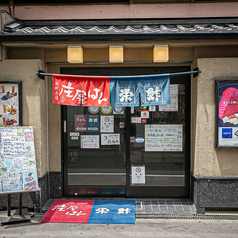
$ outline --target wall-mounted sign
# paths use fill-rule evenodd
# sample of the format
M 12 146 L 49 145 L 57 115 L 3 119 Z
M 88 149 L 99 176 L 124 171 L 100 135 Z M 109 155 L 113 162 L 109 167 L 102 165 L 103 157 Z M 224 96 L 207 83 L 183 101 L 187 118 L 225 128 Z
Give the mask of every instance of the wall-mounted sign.
M 103 132 L 114 132 L 114 116 L 101 116 L 100 121 L 100 131 Z
M 100 109 L 103 114 L 109 114 L 113 111 L 113 107 L 109 106 L 110 107 L 101 107 Z
M 124 122 L 120 122 L 119 124 L 119 128 L 124 128 L 125 127 L 125 123 Z
M 145 126 L 145 151 L 166 151 L 170 152 L 181 151 L 183 150 L 183 125 L 154 125 L 148 124 L 146 125 Z
M 216 147 L 226 147 L 230 148 L 234 147 L 238 147 L 238 79 L 236 80 L 216 80 L 216 97 L 217 111 L 216 124 L 217 126 Z
M 38 181 L 35 155 L 34 140 L 33 127 L 25 127 L 9 128 L 1 127 L 0 130 L 0 188 L 0 194 L 5 193 L 24 192 L 28 192 L 38 190 Z
M 113 114 L 124 114 L 124 107 L 114 107 L 113 110 Z
M 149 118 L 149 110 L 141 110 L 141 118 Z
M 87 115 L 87 131 L 90 132 L 99 132 L 99 115 Z
M 101 134 L 101 145 L 120 145 L 120 134 Z
M 89 108 L 88 106 L 88 111 L 93 114 L 97 114 L 99 111 L 99 107 L 90 106 Z
M 75 115 L 75 131 L 86 132 L 87 130 L 87 115 Z
M 99 147 L 99 135 L 81 135 L 81 148 L 84 149 L 98 149 Z
M 20 81 L 18 82 L 0 81 L 0 126 L 8 127 L 9 126 L 17 126 L 22 125 L 22 94 L 21 96 L 22 90 L 22 85 Z
M 79 140 L 79 135 L 81 135 L 77 132 L 70 132 L 70 139 L 73 140 Z
M 130 142 L 133 143 L 135 142 L 135 137 L 130 137 Z
M 131 123 L 141 123 L 141 117 L 131 117 Z
M 131 168 L 132 180 L 132 184 L 145 184 L 145 165 L 139 166 L 133 166 L 132 164 Z

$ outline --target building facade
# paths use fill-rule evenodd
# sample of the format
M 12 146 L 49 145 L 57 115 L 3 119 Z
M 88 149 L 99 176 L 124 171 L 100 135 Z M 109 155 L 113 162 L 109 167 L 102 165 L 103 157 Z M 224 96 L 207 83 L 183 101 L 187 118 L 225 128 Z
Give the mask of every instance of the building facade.
M 27 126 L 34 126 L 38 178 L 41 191 L 23 194 L 23 206 L 32 207 L 42 207 L 48 199 L 64 197 L 124 197 L 189 198 L 195 202 L 199 214 L 208 209 L 236 209 L 238 205 L 237 198 L 238 174 L 237 151 L 236 144 L 220 147 L 218 141 L 218 94 L 216 90 L 216 82 L 220 80 L 236 82 L 238 75 L 236 68 L 238 61 L 238 34 L 237 1 L 192 1 L 107 1 L 93 1 L 88 5 L 78 1 L 58 4 L 52 0 L 52 5 L 47 5 L 41 0 L 28 5 L 23 1 L 15 1 L 14 5 L 7 2 L 1 5 L 1 27 L 0 38 L 1 46 L 0 81 L 22 81 L 22 125 Z M 158 106 L 154 108 L 128 107 L 121 109 L 78 107 L 53 104 L 53 92 L 52 77 L 39 78 L 36 74 L 39 69 L 50 74 L 88 75 L 97 76 L 124 76 L 170 74 L 170 83 L 174 91 L 175 104 L 169 108 Z M 180 150 L 169 152 L 149 148 L 147 128 L 165 129 L 170 126 L 181 136 Z M 83 61 L 76 63 L 69 63 L 67 57 L 67 50 L 71 45 L 83 48 Z M 169 51 L 168 59 L 158 62 L 152 57 L 156 46 L 167 46 Z M 110 62 L 109 52 L 111 47 L 123 47 L 123 62 Z M 106 116 L 113 121 L 113 129 L 103 129 L 101 122 Z M 88 136 L 96 136 L 96 148 L 84 146 L 87 141 Z M 201 69 L 201 73 L 176 75 L 177 72 L 192 71 L 197 68 Z M 104 136 L 116 136 L 117 144 L 112 144 L 103 138 Z M 7 195 L 1 195 L 0 206 L 6 206 Z M 144 176 L 146 181 L 139 183 L 132 181 Z M 84 118 L 87 122 L 76 124 L 77 118 Z M 90 124 L 90 119 L 100 119 L 96 124 Z M 142 170 L 135 174 L 133 169 L 138 167 Z

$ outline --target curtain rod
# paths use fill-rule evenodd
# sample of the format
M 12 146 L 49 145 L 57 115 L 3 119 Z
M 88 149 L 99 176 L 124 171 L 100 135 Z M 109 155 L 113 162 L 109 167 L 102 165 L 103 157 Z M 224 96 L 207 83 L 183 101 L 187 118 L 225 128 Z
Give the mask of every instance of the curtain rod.
M 171 76 L 180 75 L 193 74 L 193 77 L 197 77 L 201 72 L 201 71 L 198 67 L 196 68 L 192 71 L 182 72 L 173 73 L 161 74 L 156 74 L 159 76 L 163 76 L 167 75 Z M 45 78 L 45 76 L 51 76 L 54 74 L 46 73 L 43 71 L 39 69 L 38 70 L 36 74 L 39 78 L 44 80 Z M 141 76 L 147 76 L 147 75 L 138 75 Z M 148 77 L 149 76 L 151 75 L 148 75 Z

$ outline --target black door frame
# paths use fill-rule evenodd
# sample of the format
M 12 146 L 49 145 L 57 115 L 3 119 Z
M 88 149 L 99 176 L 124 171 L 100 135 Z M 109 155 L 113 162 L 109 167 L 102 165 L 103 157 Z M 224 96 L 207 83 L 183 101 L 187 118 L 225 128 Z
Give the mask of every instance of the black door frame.
M 126 130 L 126 191 L 126 197 L 134 197 L 134 193 L 139 197 L 145 197 L 144 195 L 145 193 L 149 194 L 153 193 L 155 195 L 147 197 L 183 197 L 190 198 L 190 188 L 191 190 L 190 181 L 190 128 L 191 94 L 191 84 L 190 75 L 180 75 L 176 76 L 170 76 L 172 83 L 184 83 L 186 86 L 185 100 L 186 104 L 185 115 L 185 120 L 187 125 L 185 127 L 185 139 L 186 137 L 185 146 L 185 185 L 181 196 L 181 188 L 179 189 L 176 187 L 156 187 L 157 189 L 159 188 L 159 193 L 156 193 L 154 187 L 149 187 L 141 189 L 141 187 L 133 187 L 133 190 L 130 184 L 130 175 L 131 171 L 130 156 L 130 131 Z M 172 66 L 158 67 L 152 66 L 128 67 L 123 67 L 62 67 L 60 71 L 61 74 L 81 75 L 108 76 L 118 76 L 139 75 L 160 74 L 182 72 L 190 71 L 191 70 L 189 66 Z M 66 106 L 61 106 L 61 142 L 63 146 L 61 146 L 61 188 L 62 186 L 61 193 L 62 197 L 65 195 L 64 191 L 67 184 L 67 173 L 66 166 L 65 162 L 67 161 L 67 149 L 65 149 L 67 144 L 65 133 L 65 126 L 64 122 L 66 121 Z M 131 121 L 131 117 L 130 108 L 126 108 L 126 124 L 130 125 Z M 90 188 L 90 186 L 84 186 L 86 187 Z M 103 186 L 106 188 L 109 186 Z

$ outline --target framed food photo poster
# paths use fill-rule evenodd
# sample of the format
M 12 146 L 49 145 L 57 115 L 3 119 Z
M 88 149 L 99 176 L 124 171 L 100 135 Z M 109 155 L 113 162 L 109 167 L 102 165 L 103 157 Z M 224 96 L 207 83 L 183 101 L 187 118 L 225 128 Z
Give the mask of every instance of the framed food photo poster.
M 217 105 L 216 112 L 216 148 L 238 148 L 238 79 L 234 80 L 216 80 L 216 107 Z
M 21 126 L 22 124 L 22 82 L 20 81 L 0 81 L 0 127 L 6 127 L 13 126 L 11 127 L 17 126 Z

